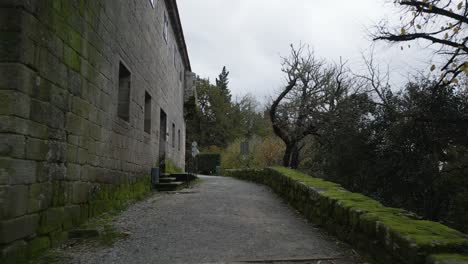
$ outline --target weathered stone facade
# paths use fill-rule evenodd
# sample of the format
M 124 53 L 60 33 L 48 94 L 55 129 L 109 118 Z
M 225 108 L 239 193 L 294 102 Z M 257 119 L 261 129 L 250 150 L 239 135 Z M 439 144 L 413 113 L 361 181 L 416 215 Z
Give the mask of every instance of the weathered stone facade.
M 66 230 L 94 215 L 121 204 L 127 199 L 140 196 L 148 190 L 150 168 L 158 165 L 162 154 L 183 169 L 185 152 L 185 123 L 183 115 L 184 89 L 192 86 L 191 71 L 175 0 L 99 0 L 0 0 L 0 246 L 2 263 L 18 261 L 21 257 L 33 255 L 45 248 L 58 244 L 66 237 Z M 161 133 L 160 119 L 162 112 L 166 117 L 166 131 Z

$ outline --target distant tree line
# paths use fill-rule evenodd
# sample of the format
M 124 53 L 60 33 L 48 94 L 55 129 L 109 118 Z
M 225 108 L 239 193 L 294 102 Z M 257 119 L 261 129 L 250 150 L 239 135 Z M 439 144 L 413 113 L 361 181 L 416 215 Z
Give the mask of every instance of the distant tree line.
M 247 139 L 251 138 L 255 135 L 262 137 L 271 134 L 271 130 L 268 118 L 264 118 L 264 113 L 258 108 L 259 104 L 254 97 L 250 95 L 246 95 L 240 98 L 233 99 L 229 87 L 229 71 L 224 67 L 213 85 L 208 78 L 197 77 L 195 82 L 197 93 L 197 100 L 189 100 L 185 107 L 185 113 L 187 125 L 187 143 L 188 145 L 196 141 L 203 152 L 219 152 L 227 147 L 239 139 Z

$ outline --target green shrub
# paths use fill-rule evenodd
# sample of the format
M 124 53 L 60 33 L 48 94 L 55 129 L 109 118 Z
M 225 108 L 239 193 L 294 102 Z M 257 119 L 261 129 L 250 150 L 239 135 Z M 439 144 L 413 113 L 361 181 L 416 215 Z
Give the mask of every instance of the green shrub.
M 164 172 L 167 173 L 172 174 L 183 173 L 184 171 L 176 165 L 175 164 L 174 162 L 170 160 L 166 160 L 164 164 Z
M 219 154 L 207 153 L 202 153 L 204 154 L 199 154 L 197 157 L 197 169 L 198 173 L 209 175 L 213 175 L 217 172 L 217 168 L 220 166 L 221 162 L 221 155 Z

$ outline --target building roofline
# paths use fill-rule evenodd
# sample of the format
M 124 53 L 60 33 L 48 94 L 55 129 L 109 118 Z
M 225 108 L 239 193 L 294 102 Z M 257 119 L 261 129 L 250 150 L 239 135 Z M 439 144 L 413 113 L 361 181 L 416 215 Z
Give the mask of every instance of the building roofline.
M 182 26 L 176 0 L 165 0 L 166 5 L 170 20 L 175 34 L 175 38 L 180 50 L 183 62 L 187 70 L 191 71 L 190 58 L 189 60 L 188 52 L 185 40 Z

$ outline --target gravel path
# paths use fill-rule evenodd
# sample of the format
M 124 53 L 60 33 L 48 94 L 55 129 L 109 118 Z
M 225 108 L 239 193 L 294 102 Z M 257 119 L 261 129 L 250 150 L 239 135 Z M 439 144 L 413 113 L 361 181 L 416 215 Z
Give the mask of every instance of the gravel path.
M 71 248 L 64 250 L 68 257 L 67 263 L 85 264 L 90 263 L 104 264 L 109 263 L 247 263 L 278 263 L 345 264 L 358 263 L 353 256 L 350 249 L 311 225 L 267 188 L 263 186 L 230 178 L 201 176 L 202 181 L 193 188 L 176 193 L 157 193 L 146 200 L 133 205 L 118 217 L 115 225 L 118 230 L 129 232 L 130 236 L 117 242 L 110 248 Z

